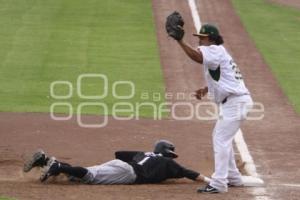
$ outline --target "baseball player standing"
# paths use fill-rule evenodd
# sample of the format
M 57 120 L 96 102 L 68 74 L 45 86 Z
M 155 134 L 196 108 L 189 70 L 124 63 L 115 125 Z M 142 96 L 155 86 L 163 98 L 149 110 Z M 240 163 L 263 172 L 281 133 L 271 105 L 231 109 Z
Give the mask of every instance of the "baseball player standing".
M 200 100 L 208 93 L 220 108 L 220 116 L 216 123 L 213 133 L 213 142 L 215 169 L 210 182 L 206 187 L 196 190 L 201 193 L 212 193 L 227 192 L 228 185 L 235 186 L 242 186 L 243 184 L 240 173 L 235 162 L 233 146 L 233 140 L 235 135 L 239 129 L 242 121 L 246 118 L 247 113 L 253 104 L 250 94 L 244 83 L 243 78 L 239 69 L 232 58 L 223 45 L 224 41 L 216 26 L 209 24 L 204 24 L 201 28 L 199 34 L 192 34 L 199 38 L 199 45 L 196 50 L 182 40 L 184 34 L 182 17 L 176 11 L 167 18 L 166 28 L 169 36 L 173 37 L 188 56 L 193 60 L 203 65 L 204 74 L 207 86 L 196 91 L 196 98 Z

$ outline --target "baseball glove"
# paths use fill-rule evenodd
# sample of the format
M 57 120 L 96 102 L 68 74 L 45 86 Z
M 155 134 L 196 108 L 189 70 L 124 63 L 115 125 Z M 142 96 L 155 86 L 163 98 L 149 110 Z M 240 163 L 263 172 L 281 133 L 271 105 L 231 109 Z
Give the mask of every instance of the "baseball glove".
M 183 19 L 179 12 L 175 11 L 167 17 L 165 26 L 167 34 L 176 40 L 181 41 L 184 35 L 184 28 L 183 30 L 184 23 Z

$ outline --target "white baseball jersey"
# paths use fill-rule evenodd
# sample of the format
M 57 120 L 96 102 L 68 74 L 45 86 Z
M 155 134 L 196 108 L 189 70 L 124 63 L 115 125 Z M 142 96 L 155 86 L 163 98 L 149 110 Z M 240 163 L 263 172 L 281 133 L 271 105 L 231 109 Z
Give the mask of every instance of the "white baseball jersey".
M 208 86 L 209 95 L 213 98 L 216 103 L 220 103 L 226 98 L 231 95 L 238 95 L 236 96 L 242 95 L 249 94 L 249 92 L 245 85 L 241 74 L 239 69 L 235 63 L 232 58 L 223 46 L 224 45 L 211 45 L 209 46 L 199 46 L 197 51 L 201 51 L 203 56 L 203 62 L 205 78 L 207 82 Z

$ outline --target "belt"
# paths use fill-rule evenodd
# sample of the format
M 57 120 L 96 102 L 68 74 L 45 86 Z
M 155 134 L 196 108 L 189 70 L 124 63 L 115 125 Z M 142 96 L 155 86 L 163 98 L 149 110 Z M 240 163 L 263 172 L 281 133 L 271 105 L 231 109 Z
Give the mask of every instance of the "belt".
M 227 102 L 227 98 L 229 97 L 226 97 L 226 99 L 225 97 L 221 103 L 224 104 Z
M 231 95 L 227 96 L 227 97 L 223 99 L 221 103 L 224 104 L 226 103 L 228 99 Z M 248 94 L 244 94 L 240 95 L 233 95 L 235 96 L 239 96 L 250 95 Z

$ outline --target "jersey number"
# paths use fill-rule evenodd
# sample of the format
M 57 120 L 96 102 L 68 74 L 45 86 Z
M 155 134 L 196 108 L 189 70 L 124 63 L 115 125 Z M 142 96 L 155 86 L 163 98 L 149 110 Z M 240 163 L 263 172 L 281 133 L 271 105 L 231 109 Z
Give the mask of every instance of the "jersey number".
M 142 165 L 151 157 L 145 157 L 144 159 L 139 162 L 138 161 L 138 165 Z
M 232 67 L 232 69 L 235 73 L 235 79 L 238 80 L 242 80 L 243 78 L 239 68 L 238 67 L 236 63 L 232 60 L 231 59 L 230 63 Z
M 147 161 L 149 159 L 152 157 L 157 157 L 162 155 L 160 154 L 156 154 L 152 152 L 147 152 L 146 151 L 145 156 L 141 161 L 136 164 L 140 165 L 144 165 Z

